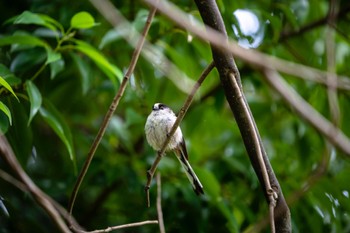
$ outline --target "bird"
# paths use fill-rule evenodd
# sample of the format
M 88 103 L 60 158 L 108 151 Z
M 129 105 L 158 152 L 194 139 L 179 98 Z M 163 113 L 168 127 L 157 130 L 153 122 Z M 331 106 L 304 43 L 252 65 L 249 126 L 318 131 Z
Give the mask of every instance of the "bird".
M 166 105 L 162 103 L 155 103 L 152 108 L 152 111 L 147 118 L 145 126 L 145 133 L 148 144 L 155 150 L 159 152 L 168 136 L 177 118 L 173 111 Z M 183 167 L 188 178 L 196 194 L 199 195 L 204 194 L 203 186 L 189 163 L 185 140 L 179 126 L 170 140 L 165 150 L 166 152 L 173 151 Z

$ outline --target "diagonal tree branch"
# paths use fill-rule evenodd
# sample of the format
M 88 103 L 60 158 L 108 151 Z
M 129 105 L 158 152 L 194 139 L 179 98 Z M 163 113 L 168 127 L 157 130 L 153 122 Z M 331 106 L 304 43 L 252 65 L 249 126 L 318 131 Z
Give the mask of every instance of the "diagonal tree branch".
M 46 212 L 51 218 L 61 232 L 67 233 L 71 232 L 61 216 L 52 203 L 40 189 L 36 185 L 30 178 L 23 169 L 16 158 L 13 151 L 6 138 L 2 135 L 0 138 L 0 155 L 4 161 L 6 161 L 9 166 L 13 169 L 19 178 L 19 180 L 26 185 L 21 187 L 24 187 L 29 191 L 36 201 Z
M 346 135 L 324 117 L 317 111 L 306 101 L 287 84 L 282 78 L 279 73 L 273 70 L 264 70 L 264 77 L 268 84 L 270 84 L 283 98 L 298 114 L 310 124 L 319 132 L 327 138 L 331 143 L 344 152 L 347 157 L 350 157 L 350 142 Z
M 127 85 L 130 77 L 134 70 L 140 54 L 147 34 L 151 25 L 151 22 L 156 12 L 156 8 L 153 8 L 150 12 L 148 16 L 147 20 L 142 33 L 142 37 L 140 37 L 138 41 L 131 60 L 130 65 L 124 77 L 119 89 L 114 98 L 104 118 L 101 126 L 96 136 L 90 149 L 86 160 L 75 184 L 69 201 L 68 210 L 71 215 L 72 213 L 74 204 L 80 187 L 96 151 L 100 143 L 110 121 L 116 109 L 119 104 L 119 102 L 123 95 Z M 95 0 L 90 0 L 97 8 L 101 7 L 108 8 L 109 6 L 107 0 L 105 4 L 100 4 L 100 2 Z
M 208 41 L 217 47 L 224 51 L 229 51 L 237 58 L 241 59 L 249 64 L 254 66 L 276 70 L 290 75 L 320 83 L 326 86 L 329 86 L 327 79 L 328 72 L 327 72 L 314 68 L 288 61 L 264 54 L 255 50 L 242 48 L 237 43 L 232 40 L 228 40 L 226 36 L 220 33 L 212 28 L 208 27 L 204 30 L 203 26 L 199 24 L 196 20 L 188 20 L 188 15 L 187 15 L 171 4 L 165 1 L 160 1 L 158 5 L 155 0 L 143 0 L 152 6 L 156 6 L 158 10 L 182 27 L 189 31 L 203 40 Z M 337 89 L 342 90 L 350 90 L 350 77 L 338 75 Z

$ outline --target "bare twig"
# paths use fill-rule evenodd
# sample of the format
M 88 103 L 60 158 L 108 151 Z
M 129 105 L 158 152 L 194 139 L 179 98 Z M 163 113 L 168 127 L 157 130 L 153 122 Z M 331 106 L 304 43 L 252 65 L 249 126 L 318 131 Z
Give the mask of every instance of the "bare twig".
M 128 228 L 141 226 L 151 224 L 158 224 L 158 221 L 156 220 L 149 220 L 140 222 L 132 223 L 121 225 L 116 226 L 108 227 L 104 229 L 91 231 L 75 230 L 75 232 L 80 233 L 101 233 L 110 232 L 114 230 L 116 230 Z
M 86 174 L 90 164 L 96 151 L 98 146 L 100 143 L 109 123 L 109 122 L 113 115 L 119 103 L 119 102 L 123 95 L 127 85 L 130 77 L 133 72 L 140 54 L 146 36 L 151 25 L 151 22 L 155 14 L 156 10 L 155 8 L 150 11 L 148 16 L 147 21 L 143 30 L 142 35 L 139 40 L 132 56 L 131 62 L 129 67 L 124 77 L 119 89 L 112 102 L 99 130 L 89 151 L 88 156 L 80 173 L 73 189 L 69 203 L 68 208 L 70 214 L 72 214 L 73 207 L 81 184 Z M 105 1 L 106 4 L 102 4 L 102 1 L 92 0 L 91 1 L 97 9 L 111 7 L 107 4 L 110 2 Z
M 326 40 L 327 62 L 327 68 L 328 72 L 327 79 L 329 85 L 327 88 L 327 92 L 329 105 L 332 121 L 336 127 L 340 122 L 340 110 L 338 101 L 337 90 L 336 85 L 337 87 L 337 78 L 335 74 L 336 70 L 335 58 L 336 56 L 335 51 L 336 53 L 335 40 L 335 32 L 333 27 L 336 23 L 338 12 L 338 5 L 337 0 L 330 0 L 329 2 L 328 25 L 326 29 Z
M 158 172 L 156 177 L 157 181 L 157 212 L 159 224 L 160 233 L 165 233 L 165 229 L 163 217 L 161 201 L 162 200 L 161 191 L 161 176 L 159 172 Z
M 344 152 L 347 157 L 350 157 L 350 140 L 336 127 L 325 118 L 318 112 L 297 93 L 288 85 L 276 71 L 265 69 L 264 72 L 264 78 L 272 88 L 276 90 L 291 107 L 304 119 L 310 124 L 318 131 L 327 138 L 327 140 L 339 149 Z
M 160 161 L 171 138 L 180 124 L 188 109 L 193 99 L 196 92 L 212 69 L 213 69 L 215 65 L 212 61 L 206 68 L 203 72 L 198 80 L 193 87 L 185 102 L 178 115 L 176 120 L 169 133 L 164 143 L 162 148 L 157 154 L 157 156 L 151 167 L 147 172 L 147 182 L 145 188 L 146 193 L 147 197 L 147 206 L 150 207 L 150 202 L 149 193 L 150 185 L 156 169 Z
M 188 16 L 171 3 L 163 1 L 161 1 L 157 4 L 156 0 L 143 0 L 157 9 L 168 17 L 177 24 L 203 40 L 209 41 L 211 43 L 216 47 L 224 51 L 229 51 L 237 58 L 241 59 L 249 64 L 264 68 L 280 71 L 300 78 L 314 81 L 322 84 L 328 86 L 327 77 L 328 72 L 323 71 L 296 63 L 291 62 L 267 55 L 251 49 L 247 49 L 240 47 L 237 43 L 232 40 L 227 41 L 226 36 L 208 27 L 204 31 L 204 26 L 194 19 L 188 20 Z M 350 79 L 345 76 L 337 76 L 338 78 L 337 88 L 340 90 L 350 90 Z
M 16 174 L 37 202 L 45 211 L 50 217 L 60 230 L 62 232 L 69 233 L 70 231 L 68 227 L 60 215 L 57 211 L 52 203 L 47 199 L 45 194 L 39 189 L 25 172 L 19 163 L 15 155 L 14 154 L 12 149 L 5 137 L 3 134 L 0 138 L 0 154 L 3 158 Z
M 14 186 L 24 192 L 29 192 L 29 191 L 26 186 L 26 185 L 21 182 L 6 172 L 1 169 L 0 170 L 0 178 L 1 178 Z

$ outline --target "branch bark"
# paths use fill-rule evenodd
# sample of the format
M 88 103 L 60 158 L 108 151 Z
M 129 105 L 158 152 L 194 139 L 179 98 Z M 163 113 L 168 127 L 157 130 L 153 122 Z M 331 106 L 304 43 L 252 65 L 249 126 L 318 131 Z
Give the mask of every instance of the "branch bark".
M 268 159 L 259 134 L 253 117 L 242 90 L 242 88 L 235 88 L 232 84 L 231 75 L 233 75 L 237 83 L 241 86 L 240 75 L 231 53 L 223 50 L 211 44 L 212 53 L 215 64 L 220 75 L 220 79 L 227 99 L 235 118 L 240 131 L 252 165 L 257 175 L 261 185 L 264 191 L 267 190 L 267 184 L 264 179 L 263 172 L 264 168 L 260 167 L 258 152 L 261 151 L 270 182 L 272 187 L 278 196 L 274 217 L 274 225 L 276 232 L 291 232 L 291 221 L 290 212 L 283 195 L 282 191 Z M 216 4 L 215 0 L 209 0 L 205 1 L 199 0 L 194 0 L 205 24 L 221 33 L 227 37 L 227 35 L 223 20 Z M 254 139 L 257 135 L 258 136 L 260 148 L 257 148 Z M 270 203 L 268 192 L 264 192 L 267 202 Z

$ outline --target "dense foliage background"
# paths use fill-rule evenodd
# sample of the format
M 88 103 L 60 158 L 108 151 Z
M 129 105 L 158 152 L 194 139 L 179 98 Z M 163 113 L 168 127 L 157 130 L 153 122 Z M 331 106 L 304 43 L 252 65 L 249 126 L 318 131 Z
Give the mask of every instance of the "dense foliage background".
M 4 85 L 0 87 L 0 102 L 8 108 L 0 108 L 0 129 L 10 142 L 17 157 L 28 174 L 41 189 L 66 207 L 77 176 L 96 134 L 120 83 L 123 73 L 129 65 L 133 49 L 105 20 L 88 1 L 45 0 L 31 1 L 17 0 L 0 2 L 0 75 L 12 88 L 19 101 Z M 171 153 L 163 158 L 158 169 L 162 177 L 162 207 L 167 232 L 246 232 L 267 217 L 268 210 L 262 191 L 248 158 L 233 117 L 226 103 L 215 69 L 205 81 L 181 125 L 187 144 L 191 163 L 203 184 L 206 196 L 199 198 L 195 195 L 176 158 Z M 350 232 L 350 214 L 349 185 L 350 169 L 349 158 L 330 146 L 325 139 L 294 112 L 262 81 L 260 72 L 237 59 L 245 92 L 273 167 L 290 207 L 294 232 Z M 155 68 L 153 62 L 141 57 L 118 108 L 96 153 L 79 193 L 73 213 L 78 222 L 88 229 L 101 229 L 109 226 L 157 218 L 155 205 L 156 185 L 151 186 L 151 208 L 147 208 L 144 190 L 146 174 L 155 157 L 155 153 L 146 143 L 143 130 L 146 118 L 154 102 L 164 102 L 176 111 L 180 109 L 187 95 Z M 271 1 L 217 1 L 229 35 L 243 45 L 277 57 L 327 71 L 326 41 L 330 30 L 326 27 L 329 1 L 304 0 Z M 197 79 L 203 70 L 212 60 L 209 46 L 175 25 L 159 13 L 154 20 L 147 39 L 193 80 Z M 56 227 L 31 197 L 0 178 L 0 195 L 3 199 L 0 211 L 0 232 L 56 232 Z M 335 67 L 338 74 L 349 76 L 350 48 L 349 15 L 350 6 L 347 1 L 336 2 L 340 11 L 335 26 Z M 290 85 L 327 118 L 331 120 L 326 88 L 320 84 L 285 76 Z M 139 31 L 143 27 L 149 8 L 139 1 L 112 1 L 118 9 Z M 340 91 L 337 96 L 340 110 L 339 128 L 350 137 L 350 104 L 349 91 Z M 29 12 L 44 14 L 56 20 L 55 29 L 61 24 L 67 40 L 62 40 L 47 25 L 25 21 L 34 16 Z M 91 14 L 91 26 L 85 27 L 71 21 L 72 17 L 82 10 Z M 192 1 L 173 1 L 184 11 L 199 19 L 199 13 Z M 149 225 L 122 232 L 158 232 L 158 225 Z M 0 169 L 12 173 L 4 162 L 0 160 Z M 46 43 L 42 44 L 32 38 L 37 38 Z M 22 18 L 11 18 L 20 14 Z

